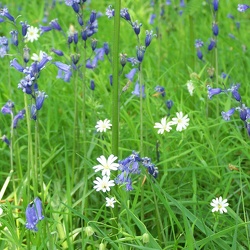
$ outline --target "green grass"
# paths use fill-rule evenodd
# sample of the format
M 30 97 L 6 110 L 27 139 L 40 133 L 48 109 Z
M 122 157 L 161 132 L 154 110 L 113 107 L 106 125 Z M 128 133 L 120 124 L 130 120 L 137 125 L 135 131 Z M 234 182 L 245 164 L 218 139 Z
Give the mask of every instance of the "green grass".
M 2 142 L 0 150 L 0 205 L 3 210 L 0 220 L 0 249 L 98 249 L 103 242 L 107 249 L 224 249 L 247 249 L 250 244 L 249 231 L 250 184 L 249 175 L 249 137 L 243 123 L 236 112 L 228 123 L 222 119 L 220 113 L 238 105 L 231 95 L 221 94 L 209 100 L 207 96 L 207 85 L 223 88 L 223 83 L 228 88 L 233 82 L 242 84 L 239 90 L 244 104 L 249 105 L 248 70 L 250 62 L 248 49 L 249 39 L 249 12 L 241 13 L 237 11 L 238 1 L 230 0 L 220 3 L 217 19 L 220 32 L 216 50 L 208 52 L 207 47 L 212 36 L 212 6 L 205 1 L 193 0 L 188 1 L 181 17 L 179 13 L 179 1 L 167 6 L 164 1 L 156 1 L 155 6 L 150 6 L 150 1 L 137 1 L 122 2 L 122 8 L 127 7 L 132 19 L 142 23 L 140 41 L 143 45 L 146 30 L 153 30 L 158 35 L 147 49 L 142 65 L 141 81 L 145 86 L 146 98 L 142 99 L 132 95 L 137 75 L 125 93 L 120 90 L 129 82 L 124 76 L 133 68 L 128 62 L 119 77 L 119 103 L 113 103 L 113 88 L 108 81 L 114 69 L 106 56 L 94 70 L 87 69 L 83 79 L 75 73 L 69 83 L 57 78 L 57 68 L 49 62 L 38 78 L 39 89 L 45 91 L 48 96 L 36 122 L 29 119 L 20 120 L 18 127 L 14 132 L 12 144 L 13 156 L 9 147 Z M 116 197 L 115 209 L 105 207 L 106 194 L 93 190 L 93 182 L 98 174 L 91 168 L 98 164 L 96 158 L 102 155 L 106 157 L 113 153 L 114 147 L 111 130 L 101 134 L 96 132 L 95 125 L 98 120 L 113 119 L 113 104 L 119 107 L 119 147 L 115 148 L 119 160 L 126 158 L 134 150 L 142 153 L 141 157 L 149 156 L 159 169 L 158 179 L 153 179 L 144 168 L 141 174 L 133 177 L 133 190 L 127 193 L 122 185 L 111 189 L 110 195 Z M 15 18 L 20 15 L 17 22 L 27 20 L 31 26 L 47 25 L 50 20 L 57 18 L 66 34 L 71 24 L 78 28 L 76 16 L 71 8 L 59 3 L 52 7 L 50 1 L 28 3 L 21 1 L 1 1 Z M 8 65 L 9 61 L 16 57 L 21 63 L 23 43 L 20 39 L 19 51 L 11 44 L 9 55 L 0 59 L 0 102 L 1 108 L 9 99 L 15 102 L 15 112 L 24 108 L 26 99 L 28 106 L 32 100 L 16 87 L 24 75 Z M 27 44 L 31 54 L 42 50 L 52 55 L 51 48 L 61 49 L 66 54 L 64 59 L 53 54 L 53 62 L 70 60 L 70 54 L 79 52 L 81 64 L 84 56 L 83 44 L 80 40 L 77 49 L 72 45 L 69 51 L 64 35 L 57 31 L 51 31 L 41 36 L 37 42 Z M 86 21 L 92 9 L 104 14 L 98 18 L 98 31 L 93 37 L 98 39 L 98 49 L 106 42 L 110 43 L 111 55 L 114 51 L 114 19 L 108 19 L 105 15 L 106 7 L 116 1 L 91 1 L 83 10 Z M 190 121 L 186 130 L 178 132 L 173 128 L 169 133 L 159 134 L 153 125 L 169 113 L 164 102 L 170 99 L 175 103 L 170 112 L 171 119 L 179 111 L 189 115 Z M 38 233 L 25 229 L 25 212 L 27 205 L 37 196 L 41 197 L 45 219 L 38 223 Z M 132 28 L 126 21 L 121 19 L 119 53 L 126 53 L 128 57 L 136 56 L 137 39 Z M 214 197 L 228 198 L 229 208 L 226 214 L 212 213 L 210 203 Z M 0 135 L 11 136 L 11 116 L 0 114 Z M 198 60 L 194 45 L 195 39 L 202 39 L 205 44 L 202 49 L 204 61 Z M 0 36 L 7 36 L 14 27 L 10 22 L 0 23 Z M 200 76 L 194 80 L 195 90 L 192 97 L 189 93 L 185 83 L 195 74 Z M 157 84 L 165 87 L 166 97 L 154 96 Z M 91 42 L 88 38 L 86 52 L 87 59 L 91 54 Z M 157 15 L 153 26 L 148 22 L 151 12 Z M 87 225 L 93 228 L 95 234 L 88 236 L 86 232 Z M 214 77 L 210 78 L 207 71 L 212 68 L 216 69 Z M 220 76 L 223 71 L 231 76 L 223 81 Z M 48 17 L 48 22 L 43 24 L 44 6 Z M 91 78 L 95 83 L 95 91 L 89 89 Z M 143 242 L 142 236 L 145 232 L 148 236 L 148 243 Z M 164 6 L 165 14 L 160 18 L 161 6 Z M 236 28 L 235 21 L 240 22 L 240 30 Z M 227 17 L 229 13 L 235 16 L 234 20 Z M 235 39 L 228 37 L 229 32 L 234 35 Z M 157 162 L 157 150 L 161 156 Z M 85 84 L 85 101 L 83 92 Z

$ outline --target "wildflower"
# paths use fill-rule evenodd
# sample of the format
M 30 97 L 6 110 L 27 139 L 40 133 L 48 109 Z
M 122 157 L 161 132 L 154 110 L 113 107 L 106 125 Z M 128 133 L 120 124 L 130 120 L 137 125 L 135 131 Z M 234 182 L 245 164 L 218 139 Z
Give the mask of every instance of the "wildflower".
M 49 22 L 51 28 L 55 30 L 61 31 L 62 29 L 58 22 L 58 19 L 53 19 L 55 20 L 51 20 L 50 24 Z
M 155 36 L 157 35 L 152 33 L 154 32 L 152 30 L 150 31 L 146 30 L 145 45 L 147 48 L 149 46 L 154 36 Z
M 31 26 L 29 27 L 28 27 L 26 36 L 25 37 L 25 41 L 28 42 L 35 42 L 33 41 L 38 40 L 39 36 L 39 29 L 36 27 Z
M 200 39 L 196 39 L 195 42 L 195 48 L 201 48 L 204 44 L 202 40 Z
M 187 89 L 188 89 L 190 95 L 193 96 L 193 93 L 195 88 L 192 80 L 189 80 L 186 85 L 187 85 Z
M 61 50 L 53 49 L 50 50 L 55 53 L 55 54 L 59 56 L 63 56 L 64 54 Z
M 145 51 L 146 50 L 144 46 L 136 46 L 137 54 L 137 58 L 140 63 L 142 62 L 144 57 Z
M 26 228 L 30 230 L 37 231 L 38 231 L 37 226 L 38 222 L 43 219 L 44 219 L 44 216 L 42 214 L 42 203 L 41 201 L 37 196 L 32 203 L 28 204 L 28 205 L 26 209 Z
M 95 188 L 97 192 L 100 191 L 104 192 L 109 191 L 110 191 L 110 187 L 114 186 L 115 185 L 114 180 L 110 180 L 110 177 L 108 176 L 103 176 L 102 179 L 100 177 L 96 177 L 96 180 L 94 180 L 94 185 L 95 183 L 94 190 Z
M 132 57 L 131 58 L 127 58 L 127 61 L 131 63 L 133 67 L 134 66 L 137 65 L 139 62 L 136 58 Z
M 219 32 L 219 29 L 217 24 L 215 23 L 213 23 L 212 29 L 214 36 L 218 36 Z
M 132 26 L 136 35 L 138 36 L 140 32 L 140 28 L 142 25 L 140 22 L 139 24 L 137 20 L 134 22 L 132 22 Z
M 107 9 L 106 10 L 106 15 L 109 19 L 110 18 L 114 17 L 115 13 L 114 9 L 112 9 L 112 5 L 109 5 Z
M 152 163 L 150 158 L 146 157 L 142 158 L 141 161 L 142 165 L 148 169 L 148 173 L 154 177 L 155 178 L 157 178 L 158 174 L 158 172 L 159 172 L 157 167 Z
M 210 99 L 215 95 L 219 94 L 223 92 L 223 90 L 219 88 L 212 88 L 208 85 L 207 87 L 208 91 L 208 98 Z
M 91 45 L 92 51 L 96 51 L 95 50 L 97 46 L 97 39 L 93 38 L 91 41 Z
M 197 56 L 201 61 L 203 57 L 203 55 L 200 49 L 198 49 L 197 52 Z
M 153 95 L 155 96 L 162 95 L 162 97 L 165 97 L 166 93 L 165 92 L 165 88 L 161 86 L 157 86 L 156 85 L 155 90 L 157 93 Z
M 149 24 L 153 24 L 156 17 L 156 14 L 152 14 L 150 15 Z
M 103 49 L 105 54 L 108 55 L 109 53 L 109 46 L 107 42 L 106 41 L 103 45 Z
M 250 9 L 250 6 L 245 4 L 238 4 L 238 6 L 237 10 L 240 12 L 245 12 L 249 7 Z
M 10 142 L 6 136 L 7 135 L 3 135 L 1 138 L 3 142 L 4 142 L 9 146 L 10 146 Z M 1 212 L 0 214 L 1 216 Z
M 58 61 L 54 62 L 54 63 L 58 69 L 58 73 L 57 78 L 62 79 L 66 82 L 69 82 L 70 80 L 71 75 L 72 77 L 71 66 L 66 64 L 65 64 Z
M 90 15 L 89 21 L 90 23 L 94 23 L 95 19 L 96 21 L 97 13 L 94 11 L 92 11 Z
M 24 68 L 23 66 L 18 63 L 16 58 L 14 58 L 14 59 L 10 61 L 10 66 L 13 67 L 20 72 L 23 72 Z
M 120 16 L 126 20 L 127 21 L 131 21 L 131 18 L 127 8 L 124 8 L 120 10 Z
M 224 211 L 226 214 L 227 210 L 226 208 L 229 204 L 227 203 L 227 199 L 225 199 L 223 200 L 221 196 L 219 198 L 213 199 L 211 203 L 209 204 L 213 207 L 212 212 L 218 212 L 218 211 L 222 214 Z
M 208 49 L 209 51 L 213 49 L 216 45 L 216 41 L 213 39 L 211 39 L 210 42 L 209 46 L 208 44 Z
M 105 120 L 101 121 L 103 120 L 99 120 L 96 125 L 95 127 L 97 130 L 97 132 L 106 132 L 107 129 L 111 129 L 112 123 L 111 125 L 110 120 L 106 119 Z
M 30 50 L 26 45 L 23 49 L 23 59 L 25 63 L 29 63 L 28 62 L 30 58 Z
M 4 8 L 0 10 L 0 16 L 2 16 L 7 17 L 10 21 L 15 22 L 15 20 L 13 16 L 9 13 L 8 8 Z
M 86 226 L 84 230 L 87 236 L 87 237 L 91 237 L 94 233 L 94 231 L 92 227 L 88 226 L 87 227 Z
M 42 108 L 45 98 L 49 97 L 44 93 L 46 92 L 37 91 L 36 96 L 37 94 L 36 99 L 36 109 L 39 110 Z
M 19 120 L 22 119 L 24 119 L 24 116 L 26 112 L 25 110 L 23 110 L 19 111 L 19 112 L 13 119 L 13 128 L 16 128 Z
M 233 98 L 239 102 L 241 101 L 241 97 L 238 91 L 238 90 L 240 86 L 240 84 L 234 84 L 227 90 L 230 91 L 232 94 Z
M 48 32 L 52 30 L 52 27 L 50 26 L 44 26 L 40 25 L 39 28 L 40 34 L 42 35 L 44 33 Z
M 234 108 L 230 109 L 230 110 L 226 112 L 222 111 L 221 113 L 222 117 L 225 121 L 229 121 L 231 116 L 234 114 L 235 110 L 235 108 Z
M 15 44 L 13 45 L 18 46 L 18 32 L 16 30 L 12 30 L 10 33 L 12 37 L 11 38 L 12 44 Z
M 127 61 L 127 54 L 123 53 L 121 53 L 120 56 L 120 63 L 122 66 L 123 67 L 126 65 Z
M 132 82 L 135 75 L 138 69 L 136 68 L 132 68 L 134 69 L 130 69 L 132 70 L 127 74 L 124 76 L 127 78 Z
M 6 101 L 8 102 L 2 107 L 1 111 L 4 115 L 7 114 L 11 114 L 14 112 L 12 111 L 14 107 L 14 103 L 13 102 L 9 100 L 10 101 Z
M 1 37 L 0 35 L 0 57 L 3 58 L 7 53 L 9 51 L 8 40 L 5 36 Z
M 171 5 L 171 0 L 166 0 L 166 5 Z
M 137 81 L 135 84 L 134 92 L 133 90 L 132 94 L 138 97 L 140 97 L 141 93 L 143 98 L 145 98 L 146 94 L 145 96 L 145 85 L 140 86 L 140 85 Z
M 22 27 L 22 33 L 23 37 L 25 37 L 27 33 L 28 29 L 30 26 L 30 24 L 29 26 L 25 20 L 25 22 L 21 21 L 20 23 Z
M 102 171 L 102 176 L 110 176 L 111 170 L 117 170 L 119 166 L 119 164 L 118 163 L 114 163 L 118 157 L 117 157 L 112 154 L 107 158 L 109 159 L 106 159 L 103 155 L 98 158 L 97 157 L 97 161 L 102 165 L 97 165 L 92 168 L 95 169 L 95 172 Z
M 110 197 L 106 197 L 106 205 L 107 207 L 111 207 L 114 208 L 114 204 L 116 201 L 114 197 L 108 198 Z
M 95 89 L 95 85 L 94 80 L 91 80 L 90 83 L 90 89 L 93 90 Z
M 188 117 L 188 115 L 183 116 L 183 113 L 181 112 L 177 112 L 176 115 L 177 117 L 176 118 L 172 118 L 172 123 L 177 125 L 176 130 L 177 131 L 181 131 L 186 129 L 189 124 L 189 120 L 190 120 Z
M 162 134 L 166 131 L 167 132 L 171 132 L 169 131 L 173 128 L 171 127 L 174 123 L 170 121 L 171 122 L 167 122 L 167 117 L 165 117 L 161 119 L 161 123 L 155 123 L 154 128 L 160 129 L 158 130 L 158 134 Z
M 184 0 L 180 0 L 180 7 L 185 7 L 185 5 Z
M 42 60 L 43 56 L 43 54 L 44 52 L 40 50 L 39 54 L 33 53 L 31 57 L 32 60 L 35 61 L 40 62 Z
M 213 8 L 215 12 L 218 11 L 219 0 L 213 0 Z
M 172 108 L 173 104 L 174 104 L 172 100 L 167 100 L 165 103 L 168 109 L 170 110 Z

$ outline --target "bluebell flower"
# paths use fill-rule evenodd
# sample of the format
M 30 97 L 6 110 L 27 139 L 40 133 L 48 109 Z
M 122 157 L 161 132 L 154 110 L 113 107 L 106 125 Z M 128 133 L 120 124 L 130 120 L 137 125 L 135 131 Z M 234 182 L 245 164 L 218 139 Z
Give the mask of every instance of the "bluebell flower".
M 59 56 L 63 56 L 64 54 L 61 50 L 53 49 L 50 50 L 55 53 L 55 54 Z
M 234 114 L 235 110 L 235 108 L 234 108 L 230 109 L 230 110 L 226 112 L 222 111 L 221 113 L 222 117 L 225 121 L 229 121 L 231 116 Z
M 14 115 L 13 122 L 13 128 L 16 128 L 19 120 L 22 119 L 24 119 L 24 116 L 26 112 L 25 109 L 20 111 L 19 112 L 15 117 Z
M 28 204 L 27 208 L 26 209 L 26 228 L 33 231 L 38 231 L 37 225 L 40 220 L 44 219 L 44 217 L 42 214 L 42 203 L 41 201 L 37 196 L 32 203 Z
M 95 11 L 92 11 L 90 15 L 89 21 L 90 23 L 94 23 L 97 17 L 97 15 Z
M 124 76 L 132 82 L 136 73 L 138 70 L 137 68 L 132 68 L 134 69 L 131 69 L 129 73 Z
M 89 59 L 87 59 L 86 64 L 86 68 L 91 69 L 93 69 L 97 67 L 98 58 L 96 57 L 95 56 L 93 60 Z
M 166 0 L 166 5 L 171 5 L 171 0 Z
M 157 35 L 152 33 L 154 32 L 152 30 L 150 31 L 146 30 L 145 44 L 146 48 L 149 46 L 154 36 L 155 36 Z
M 45 92 L 37 91 L 36 96 L 36 109 L 39 110 L 42 108 L 45 98 L 46 98 L 48 97 Z
M 241 104 L 243 105 L 239 108 L 238 109 L 240 112 L 240 118 L 242 121 L 246 121 L 248 113 L 248 109 L 250 109 L 244 105 L 246 104 Z
M 232 97 L 239 102 L 241 101 L 241 97 L 238 91 L 238 90 L 240 86 L 240 84 L 234 84 L 227 90 L 230 91 L 232 93 Z
M 4 142 L 9 146 L 10 146 L 10 142 L 6 136 L 7 135 L 3 135 L 1 138 L 3 142 Z
M 23 72 L 24 71 L 24 67 L 18 63 L 16 58 L 14 58 L 14 59 L 10 61 L 10 66 L 13 67 L 20 72 Z
M 162 97 L 165 97 L 166 93 L 165 92 L 165 88 L 161 86 L 159 86 L 159 85 L 155 87 L 155 91 L 162 95 Z
M 77 1 L 73 1 L 72 5 L 71 5 L 73 9 L 75 12 L 76 13 L 78 14 L 80 10 L 80 6 Z
M 98 23 L 97 18 L 93 23 L 89 23 L 86 27 L 87 37 L 90 37 L 96 33 L 97 33 L 98 29 Z
M 248 8 L 249 10 L 250 6 L 245 4 L 238 4 L 238 6 L 237 10 L 240 12 L 245 12 Z
M 173 104 L 174 104 L 172 100 L 167 100 L 165 104 L 166 104 L 167 108 L 170 110 L 172 108 Z
M 94 52 L 97 47 L 97 39 L 93 38 L 92 40 L 91 38 L 91 44 L 92 52 L 93 50 Z
M 23 49 L 23 59 L 25 63 L 29 63 L 28 62 L 30 58 L 30 50 L 26 45 Z
M 152 163 L 150 158 L 146 157 L 142 158 L 141 161 L 142 165 L 148 169 L 148 173 L 154 177 L 155 178 L 157 178 L 158 174 L 158 168 Z
M 3 58 L 7 53 L 9 51 L 8 40 L 5 36 L 1 37 L 0 35 L 0 57 Z
M 15 22 L 15 20 L 13 16 L 9 13 L 8 8 L 4 8 L 0 10 L 0 16 L 3 16 L 9 19 L 10 21 Z
M 197 56 L 201 61 L 203 59 L 203 55 L 200 49 L 198 49 L 197 52 Z
M 111 87 L 113 84 L 113 75 L 111 73 L 109 76 L 109 80 Z
M 184 0 L 180 0 L 180 7 L 185 7 L 185 5 Z
M 43 69 L 48 62 L 52 60 L 52 57 L 47 55 L 46 53 L 43 53 L 43 56 L 40 62 L 38 63 L 37 64 L 37 68 L 38 72 Z
M 233 20 L 234 20 L 234 16 L 233 15 L 229 13 L 227 16 L 229 18 Z
M 54 62 L 54 63 L 58 69 L 58 73 L 57 78 L 62 79 L 66 82 L 69 82 L 72 75 L 71 68 L 71 66 L 60 62 L 58 61 L 56 62 Z
M 211 39 L 210 42 L 209 46 L 208 44 L 208 49 L 209 51 L 213 49 L 216 45 L 216 41 L 213 39 Z
M 139 24 L 137 20 L 134 22 L 132 22 L 132 26 L 136 35 L 138 36 L 140 32 L 140 28 L 142 25 L 140 22 Z
M 250 135 L 250 123 L 248 122 L 246 122 L 245 124 L 249 137 Z
M 212 88 L 208 85 L 207 87 L 208 91 L 208 98 L 210 99 L 215 95 L 222 93 L 224 91 L 220 88 Z
M 222 79 L 226 79 L 228 77 L 229 78 L 231 77 L 227 74 L 223 72 L 222 71 L 221 76 Z
M 30 24 L 29 26 L 25 20 L 25 22 L 21 21 L 20 23 L 22 27 L 22 36 L 25 37 L 27 33 L 27 31 L 30 26 Z
M 140 63 L 142 62 L 144 57 L 145 51 L 146 50 L 144 46 L 136 46 L 137 54 L 137 58 Z
M 76 30 L 73 35 L 73 39 L 75 45 L 76 44 L 78 43 L 78 33 Z
M 87 41 L 88 37 L 88 33 L 86 29 L 81 32 L 81 36 L 83 41 Z M 68 43 L 71 43 L 73 41 L 73 37 L 71 36 L 69 36 L 68 39 Z
M 220 0 L 213 0 L 213 8 L 215 12 L 218 11 L 219 1 Z
M 82 26 L 84 25 L 84 20 L 83 22 L 82 16 L 78 15 L 77 18 L 79 25 Z
M 219 29 L 217 24 L 215 23 L 213 23 L 212 29 L 214 36 L 218 36 L 219 32 Z
M 45 33 L 51 31 L 53 28 L 50 26 L 44 26 L 40 25 L 39 28 L 41 36 L 44 32 Z
M 108 43 L 106 41 L 103 45 L 104 52 L 107 56 L 108 55 L 110 50 L 109 47 Z
M 1 108 L 1 112 L 5 115 L 6 114 L 12 114 L 13 113 L 14 103 L 12 101 L 8 100 L 5 105 Z
M 127 8 L 124 8 L 120 10 L 120 16 L 126 20 L 127 21 L 131 21 L 131 18 Z
M 95 85 L 94 80 L 91 80 L 90 83 L 90 89 L 93 90 L 95 89 Z
M 10 30 L 12 44 L 16 46 L 18 46 L 18 32 L 16 30 L 12 30 L 11 32 Z
M 236 21 L 235 24 L 238 31 L 240 28 L 240 22 Z
M 37 112 L 36 105 L 34 104 L 32 104 L 30 108 L 30 118 L 34 120 L 38 119 L 37 118 Z
M 137 65 L 139 63 L 138 59 L 137 59 L 133 57 L 129 57 L 131 58 L 127 58 L 127 61 L 131 63 L 133 67 L 134 66 Z
M 55 20 L 51 20 L 50 24 L 49 22 L 51 28 L 55 30 L 61 31 L 62 29 L 58 22 L 58 19 L 53 19 Z
M 142 90 L 142 96 L 144 99 L 146 95 L 145 94 L 145 85 L 143 85 L 141 86 L 141 90 L 140 92 L 140 85 L 137 81 L 135 84 L 134 92 L 133 90 L 132 94 L 138 97 L 140 97 L 140 93 L 141 93 Z
M 76 1 L 77 0 L 65 0 L 65 4 L 68 6 L 72 6 Z
M 198 48 L 196 49 L 200 48 L 204 45 L 203 41 L 200 39 L 196 39 L 195 42 L 195 48 Z
M 153 24 L 156 17 L 156 14 L 151 14 L 149 20 L 149 24 Z
M 109 19 L 110 18 L 114 17 L 115 13 L 115 11 L 116 10 L 112 9 L 112 5 L 109 5 L 107 9 L 106 10 L 106 15 Z

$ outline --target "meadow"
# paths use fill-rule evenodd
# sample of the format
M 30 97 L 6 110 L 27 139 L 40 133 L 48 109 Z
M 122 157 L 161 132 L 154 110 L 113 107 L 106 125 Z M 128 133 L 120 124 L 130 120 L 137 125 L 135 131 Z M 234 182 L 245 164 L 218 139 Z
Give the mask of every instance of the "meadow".
M 250 169 L 250 138 L 249 77 L 250 57 L 248 48 L 250 32 L 250 10 L 245 1 L 227 0 L 200 0 L 96 1 L 92 0 L 30 1 L 0 1 L 0 136 L 2 140 L 0 150 L 0 249 L 71 249 L 143 249 L 148 250 L 165 249 L 244 250 L 250 247 Z

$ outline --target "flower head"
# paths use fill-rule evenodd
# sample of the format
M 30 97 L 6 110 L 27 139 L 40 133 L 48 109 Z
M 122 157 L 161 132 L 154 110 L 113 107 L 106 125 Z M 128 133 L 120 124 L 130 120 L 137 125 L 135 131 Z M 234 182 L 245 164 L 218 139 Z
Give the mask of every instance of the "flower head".
M 105 120 L 101 121 L 103 120 L 99 120 L 96 125 L 95 127 L 97 130 L 97 132 L 106 132 L 107 129 L 111 129 L 112 123 L 111 125 L 110 120 L 106 119 Z
M 218 211 L 222 214 L 224 211 L 226 214 L 227 210 L 226 208 L 229 204 L 227 203 L 227 199 L 225 199 L 223 200 L 221 196 L 219 198 L 213 199 L 211 203 L 209 204 L 213 207 L 212 212 L 218 212 Z
M 174 123 L 170 121 L 171 122 L 167 122 L 167 117 L 165 117 L 161 119 L 161 123 L 155 123 L 154 128 L 160 129 L 158 130 L 158 134 L 162 134 L 166 131 L 167 132 L 171 132 L 169 131 L 173 128 L 171 127 Z
M 110 176 L 111 169 L 112 170 L 117 170 L 119 166 L 119 164 L 118 163 L 114 163 L 118 157 L 117 157 L 112 154 L 107 158 L 109 159 L 106 159 L 103 155 L 98 158 L 97 157 L 97 161 L 102 165 L 97 165 L 92 168 L 95 169 L 95 172 L 102 170 L 102 176 Z
M 240 12 L 245 12 L 249 7 L 250 9 L 250 6 L 245 4 L 238 4 L 238 6 L 237 10 Z
M 189 120 L 191 120 L 187 117 L 189 116 L 187 115 L 184 116 L 182 112 L 177 112 L 176 115 L 177 117 L 176 118 L 172 118 L 172 123 L 177 125 L 176 130 L 177 131 L 181 131 L 186 129 L 189 124 Z
M 100 177 L 96 177 L 96 180 L 94 180 L 94 185 L 95 183 L 94 189 L 96 189 L 96 191 L 101 191 L 103 192 L 110 191 L 110 187 L 115 185 L 114 180 L 110 180 L 110 177 L 108 176 L 103 176 L 102 180 Z
M 235 108 L 234 108 L 230 109 L 230 110 L 226 112 L 222 111 L 221 113 L 222 117 L 225 121 L 229 121 L 231 116 L 234 114 L 235 110 Z
M 110 197 L 106 197 L 106 205 L 107 207 L 111 207 L 114 208 L 114 204 L 116 201 L 114 197 L 108 198 Z
M 31 57 L 32 60 L 35 61 L 40 62 L 42 60 L 44 52 L 40 50 L 39 54 L 33 53 Z
M 36 39 L 37 41 L 40 35 L 39 34 L 39 29 L 37 27 L 29 26 L 27 29 L 27 33 L 25 37 L 25 41 L 28 42 L 34 42 Z
M 195 88 L 192 80 L 189 80 L 187 83 L 187 88 L 189 92 L 190 95 L 193 96 L 193 93 Z

